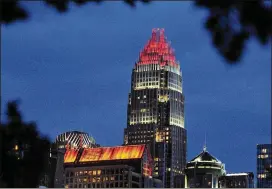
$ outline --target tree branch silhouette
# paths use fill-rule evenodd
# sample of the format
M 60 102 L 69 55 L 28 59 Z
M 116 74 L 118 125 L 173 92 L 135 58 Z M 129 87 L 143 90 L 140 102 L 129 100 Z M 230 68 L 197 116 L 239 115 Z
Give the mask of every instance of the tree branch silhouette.
M 39 185 L 40 177 L 46 168 L 49 151 L 50 143 L 48 138 L 40 133 L 35 123 L 33 122 L 29 123 L 25 123 L 22 119 L 21 113 L 18 109 L 18 102 L 14 101 L 8 103 L 7 108 L 7 122 L 0 125 L 1 137 L 1 141 L 0 146 L 1 152 L 1 171 L 2 175 L 0 179 L 0 187 L 35 188 Z

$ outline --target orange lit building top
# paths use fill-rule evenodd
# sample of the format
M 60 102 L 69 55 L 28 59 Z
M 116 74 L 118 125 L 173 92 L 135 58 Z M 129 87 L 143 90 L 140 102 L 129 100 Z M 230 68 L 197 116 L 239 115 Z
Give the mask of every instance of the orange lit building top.
M 64 163 L 73 163 L 76 159 L 79 152 L 79 150 L 75 149 L 67 149 L 64 156 Z
M 129 146 L 123 146 L 111 147 L 91 148 L 85 148 L 82 153 L 81 158 L 80 156 L 79 162 L 88 162 L 99 161 L 118 160 L 137 159 L 141 158 L 143 155 L 145 149 L 145 145 L 131 145 Z
M 143 155 L 145 150 L 145 146 L 144 144 L 142 145 L 132 145 L 124 146 L 108 147 L 90 148 L 72 149 L 71 148 L 66 150 L 64 157 L 64 163 L 74 163 L 76 160 L 78 156 L 81 156 L 77 159 L 79 159 L 79 163 L 91 162 L 100 161 L 119 160 L 140 159 Z
M 87 167 L 91 164 L 96 166 L 113 165 L 128 165 L 134 167 L 137 172 L 147 177 L 152 176 L 152 158 L 149 150 L 145 144 L 139 145 L 131 145 L 123 146 L 107 147 L 87 148 L 83 148 L 77 149 L 67 148 L 64 158 L 65 167 L 77 167 L 87 166 Z M 123 159 L 125 161 L 119 161 Z

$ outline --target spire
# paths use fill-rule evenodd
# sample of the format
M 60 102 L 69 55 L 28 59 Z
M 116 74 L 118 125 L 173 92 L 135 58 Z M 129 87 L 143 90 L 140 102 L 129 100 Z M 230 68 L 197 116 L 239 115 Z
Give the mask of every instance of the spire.
M 152 34 L 151 41 L 156 42 L 163 42 L 165 41 L 164 30 L 163 28 L 153 28 L 152 30 Z
M 160 28 L 160 35 L 159 40 L 160 42 L 164 42 L 165 40 L 164 31 L 163 27 L 161 30 Z
M 204 153 L 205 152 L 207 151 L 206 140 L 206 131 L 205 133 L 205 139 L 203 149 Z
M 156 38 L 157 34 L 156 36 L 157 31 L 158 30 L 154 28 L 153 30 L 152 28 L 152 35 L 151 39 L 152 41 L 156 41 Z

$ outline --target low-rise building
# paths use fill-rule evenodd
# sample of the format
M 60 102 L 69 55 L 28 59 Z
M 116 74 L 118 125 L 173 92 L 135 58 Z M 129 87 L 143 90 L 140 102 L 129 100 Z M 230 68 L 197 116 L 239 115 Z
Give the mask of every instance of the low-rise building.
M 234 173 L 226 174 L 225 176 L 221 176 L 219 179 L 219 188 L 254 188 L 254 174 L 251 172 L 248 172 L 244 173 Z
M 153 162 L 147 145 L 143 144 L 144 145 L 133 145 L 110 147 L 88 148 L 83 148 L 78 150 L 72 149 L 66 151 L 64 159 L 64 163 L 65 179 L 64 178 L 65 187 L 70 188 L 113 188 L 126 187 L 130 188 L 155 187 L 161 187 L 161 181 L 152 178 L 152 168 Z

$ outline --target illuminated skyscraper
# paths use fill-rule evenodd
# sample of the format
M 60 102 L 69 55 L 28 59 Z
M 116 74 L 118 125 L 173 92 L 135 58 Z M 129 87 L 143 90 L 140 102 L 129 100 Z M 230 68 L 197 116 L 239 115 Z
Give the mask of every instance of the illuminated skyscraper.
M 150 148 L 154 161 L 154 177 L 157 177 L 163 181 L 165 187 L 181 187 L 180 183 L 183 173 L 186 162 L 186 131 L 184 127 L 184 97 L 182 87 L 182 76 L 179 63 L 175 58 L 174 51 L 166 40 L 164 33 L 164 29 L 153 29 L 151 38 L 140 53 L 140 56 L 133 69 L 131 80 L 131 93 L 129 94 L 127 118 L 127 127 L 124 134 L 124 144 L 150 144 Z

